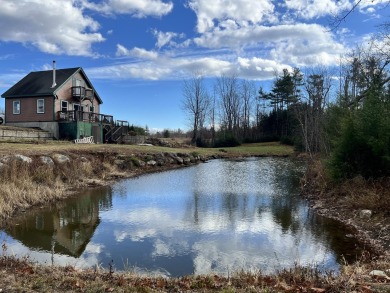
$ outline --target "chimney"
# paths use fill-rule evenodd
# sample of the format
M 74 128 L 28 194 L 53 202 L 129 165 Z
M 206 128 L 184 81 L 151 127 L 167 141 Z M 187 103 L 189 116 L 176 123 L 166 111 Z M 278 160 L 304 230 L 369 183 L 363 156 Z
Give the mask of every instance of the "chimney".
M 53 83 L 51 88 L 54 88 L 56 85 L 56 70 L 55 65 L 56 61 L 54 59 L 53 62 Z

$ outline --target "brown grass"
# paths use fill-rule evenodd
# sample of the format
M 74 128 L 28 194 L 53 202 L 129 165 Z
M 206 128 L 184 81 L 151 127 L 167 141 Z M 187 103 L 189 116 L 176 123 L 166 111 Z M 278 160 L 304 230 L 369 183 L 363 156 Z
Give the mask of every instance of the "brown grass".
M 0 255 L 0 289 L 4 292 L 265 292 L 312 292 L 316 293 L 331 292 L 389 292 L 390 284 L 383 281 L 373 279 L 368 275 L 373 267 L 357 264 L 345 267 L 338 276 L 331 273 L 322 273 L 316 268 L 295 267 L 291 269 L 282 270 L 275 274 L 267 275 L 260 272 L 236 272 L 227 277 L 215 275 L 197 276 L 186 276 L 179 278 L 170 278 L 142 276 L 129 272 L 116 272 L 112 269 L 103 270 L 98 267 L 86 270 L 79 270 L 71 266 L 61 267 L 37 265 L 26 258 L 22 259 L 16 259 L 12 256 Z M 384 270 L 390 263 L 382 261 L 375 263 L 375 268 Z M 3 251 L 7 246 L 3 244 Z

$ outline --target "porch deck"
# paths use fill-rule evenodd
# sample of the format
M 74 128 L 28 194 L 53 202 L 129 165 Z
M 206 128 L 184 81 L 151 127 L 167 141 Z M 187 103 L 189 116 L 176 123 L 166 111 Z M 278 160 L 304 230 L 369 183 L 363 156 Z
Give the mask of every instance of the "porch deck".
M 100 123 L 104 124 L 113 125 L 114 124 L 114 120 L 112 115 L 101 114 L 92 112 L 87 112 L 76 110 L 72 110 L 74 111 L 61 111 L 57 112 L 57 121 L 62 122 L 60 121 L 69 122 L 81 122 Z

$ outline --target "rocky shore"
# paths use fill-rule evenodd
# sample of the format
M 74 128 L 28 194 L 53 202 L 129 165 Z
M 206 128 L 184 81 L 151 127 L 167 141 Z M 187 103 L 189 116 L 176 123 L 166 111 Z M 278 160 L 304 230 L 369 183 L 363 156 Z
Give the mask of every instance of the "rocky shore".
M 138 152 L 134 153 L 128 152 L 78 150 L 80 151 L 53 152 L 42 154 L 11 154 L 0 156 L 0 170 L 2 174 L 0 181 L 3 187 L 0 193 L 0 216 L 3 226 L 11 216 L 21 210 L 25 210 L 33 206 L 41 205 L 70 196 L 78 190 L 82 188 L 111 184 L 115 180 L 122 178 L 128 178 L 152 172 L 157 172 L 184 167 L 205 162 L 211 159 L 223 158 L 223 154 L 201 155 L 195 152 L 185 153 L 164 152 L 148 153 Z
M 194 292 L 203 288 L 205 292 L 217 292 L 221 290 L 234 290 L 231 292 L 247 292 L 247 288 L 240 285 L 249 282 L 253 292 L 260 292 L 265 288 L 270 288 L 271 292 L 294 292 L 303 288 L 308 292 L 390 292 L 390 221 L 389 216 L 390 184 L 388 178 L 379 183 L 367 182 L 358 178 L 338 186 L 331 186 L 313 162 L 309 170 L 302 180 L 302 188 L 304 195 L 318 213 L 337 220 L 345 224 L 351 232 L 345 237 L 353 237 L 363 244 L 367 251 L 361 259 L 357 259 L 355 264 L 345 265 L 340 275 L 333 278 L 317 276 L 316 272 L 300 268 L 274 276 L 267 276 L 252 274 L 243 274 L 235 276 L 235 284 L 230 278 L 189 277 L 169 281 L 109 272 L 77 271 L 72 268 L 54 268 L 50 277 L 51 283 L 44 283 L 43 278 L 48 275 L 46 267 L 0 254 L 0 290 L 5 287 L 7 292 L 36 292 L 44 289 L 62 292 L 83 292 L 88 288 L 105 288 L 103 292 L 127 292 L 122 289 L 131 284 L 131 290 L 145 289 L 149 292 L 169 292 L 171 287 L 174 291 Z M 7 224 L 14 214 L 27 209 L 71 196 L 81 188 L 110 184 L 117 179 L 133 177 L 152 172 L 157 172 L 189 166 L 213 159 L 238 156 L 218 150 L 211 154 L 202 154 L 194 150 L 169 152 L 163 151 L 148 152 L 130 150 L 96 149 L 81 148 L 69 150 L 46 150 L 37 152 L 31 151 L 0 154 L 0 164 L 1 178 L 0 203 L 1 227 Z M 17 280 L 25 277 L 25 285 Z M 41 287 L 33 288 L 39 283 Z M 18 290 L 12 288 L 23 288 Z

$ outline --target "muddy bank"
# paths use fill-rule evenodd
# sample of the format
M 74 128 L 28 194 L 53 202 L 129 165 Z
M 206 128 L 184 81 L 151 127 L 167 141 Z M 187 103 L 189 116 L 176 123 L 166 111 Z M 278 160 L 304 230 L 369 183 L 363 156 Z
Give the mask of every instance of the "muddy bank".
M 359 177 L 339 183 L 332 183 L 326 175 L 323 164 L 319 161 L 309 162 L 306 174 L 301 180 L 303 196 L 309 200 L 311 206 L 317 213 L 329 218 L 334 219 L 344 224 L 350 232 L 346 237 L 354 237 L 364 247 L 367 252 L 367 261 L 374 260 L 380 258 L 390 260 L 390 178 L 383 178 L 376 180 L 365 180 Z

